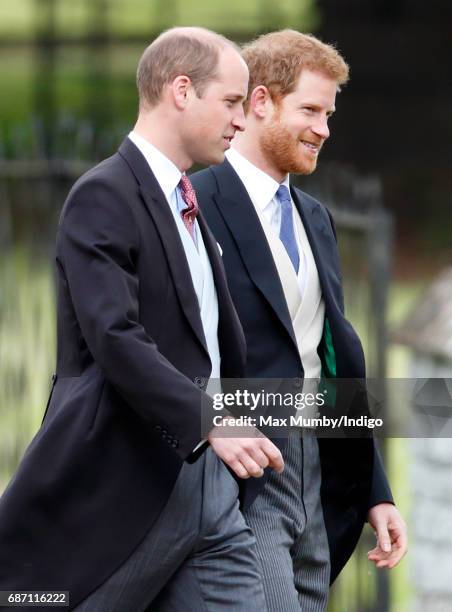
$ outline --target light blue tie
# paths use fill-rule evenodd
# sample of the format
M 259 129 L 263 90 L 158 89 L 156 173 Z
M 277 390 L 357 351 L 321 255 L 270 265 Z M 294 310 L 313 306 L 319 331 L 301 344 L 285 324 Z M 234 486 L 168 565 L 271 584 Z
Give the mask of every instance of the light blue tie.
M 294 226 L 293 221 L 292 204 L 289 191 L 285 185 L 280 185 L 276 193 L 276 196 L 281 206 L 281 224 L 279 237 L 283 244 L 291 260 L 295 270 L 298 274 L 299 264 L 299 254 L 295 236 Z

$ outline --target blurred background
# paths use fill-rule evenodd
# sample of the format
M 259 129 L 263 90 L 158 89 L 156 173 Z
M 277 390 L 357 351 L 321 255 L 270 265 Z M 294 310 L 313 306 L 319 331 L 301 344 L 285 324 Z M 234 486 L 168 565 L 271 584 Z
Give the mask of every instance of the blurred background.
M 58 214 L 72 182 L 92 164 L 113 152 L 133 125 L 137 109 L 134 75 L 140 52 L 163 29 L 176 25 L 204 25 L 240 43 L 264 32 L 286 27 L 314 33 L 327 42 L 335 43 L 351 66 L 351 81 L 337 99 L 337 112 L 331 122 L 331 135 L 315 175 L 298 181 L 301 188 L 317 196 L 332 209 L 338 226 L 345 281 L 347 315 L 364 339 L 370 376 L 385 378 L 449 376 L 452 352 L 446 345 L 451 333 L 452 276 L 446 272 L 452 258 L 451 161 L 452 118 L 451 37 L 452 4 L 444 0 L 278 0 L 246 0 L 59 0 L 1 0 L 0 13 L 0 491 L 5 487 L 25 448 L 39 426 L 49 392 L 55 361 L 55 330 L 53 252 Z M 367 527 L 360 546 L 331 594 L 330 612 L 410 612 L 417 609 L 435 612 L 452 610 L 452 453 L 448 439 L 415 440 L 392 438 L 381 443 L 396 501 L 409 524 L 411 543 L 410 555 L 392 572 L 377 572 L 367 561 L 365 552 L 373 546 L 373 535 Z M 409 416 L 410 406 L 397 403 L 389 408 L 404 418 Z

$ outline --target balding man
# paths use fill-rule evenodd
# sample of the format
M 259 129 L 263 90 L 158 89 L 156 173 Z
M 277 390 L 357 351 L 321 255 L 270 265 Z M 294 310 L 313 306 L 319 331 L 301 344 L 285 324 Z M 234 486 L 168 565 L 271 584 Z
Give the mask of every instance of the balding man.
M 228 291 L 218 247 L 197 209 L 196 195 L 185 172 L 194 163 L 220 163 L 236 131 L 244 129 L 243 101 L 247 93 L 248 69 L 232 43 L 214 33 L 196 28 L 179 28 L 164 33 L 145 50 L 138 67 L 139 113 L 137 123 L 116 154 L 85 174 L 72 189 L 62 211 L 57 240 L 58 309 L 58 356 L 53 388 L 44 421 L 0 503 L 0 591 L 69 591 L 69 608 L 85 612 L 138 612 L 142 610 L 266 610 L 252 535 L 237 506 L 238 485 L 219 457 L 240 477 L 260 476 L 261 470 L 252 457 L 265 455 L 269 464 L 281 471 L 283 465 L 279 450 L 266 438 L 223 440 L 209 435 L 211 447 L 201 444 L 201 404 L 213 402 L 205 392 L 208 377 L 241 377 L 245 351 L 243 334 Z

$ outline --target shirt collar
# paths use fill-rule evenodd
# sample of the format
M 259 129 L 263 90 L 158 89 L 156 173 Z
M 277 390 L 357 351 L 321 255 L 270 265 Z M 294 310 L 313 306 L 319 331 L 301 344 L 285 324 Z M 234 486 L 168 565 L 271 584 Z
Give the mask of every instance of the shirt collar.
M 284 185 L 290 190 L 289 174 L 287 175 L 282 183 L 279 183 L 266 173 L 253 164 L 235 149 L 232 146 L 226 153 L 226 157 L 244 184 L 253 203 L 263 210 L 271 203 L 275 196 L 276 192 L 280 185 Z
M 134 143 L 143 155 L 148 163 L 160 186 L 168 202 L 170 202 L 171 196 L 180 181 L 182 174 L 172 161 L 145 139 L 134 131 L 131 131 L 128 136 L 130 140 Z

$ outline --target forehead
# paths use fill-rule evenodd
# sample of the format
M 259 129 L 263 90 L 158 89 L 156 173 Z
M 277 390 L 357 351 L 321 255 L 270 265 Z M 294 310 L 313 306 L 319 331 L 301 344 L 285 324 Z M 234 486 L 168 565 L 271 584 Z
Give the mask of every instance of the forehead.
M 218 67 L 218 81 L 224 85 L 229 86 L 236 86 L 247 89 L 249 73 L 247 66 L 240 54 L 233 47 L 227 47 L 220 52 Z
M 322 106 L 329 107 L 334 105 L 336 95 L 338 87 L 336 80 L 333 79 L 317 71 L 313 71 L 308 69 L 303 69 L 299 77 L 294 91 L 282 99 L 288 103 L 312 102 Z

